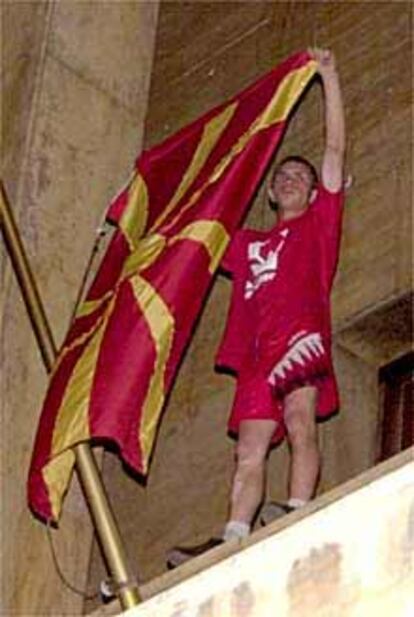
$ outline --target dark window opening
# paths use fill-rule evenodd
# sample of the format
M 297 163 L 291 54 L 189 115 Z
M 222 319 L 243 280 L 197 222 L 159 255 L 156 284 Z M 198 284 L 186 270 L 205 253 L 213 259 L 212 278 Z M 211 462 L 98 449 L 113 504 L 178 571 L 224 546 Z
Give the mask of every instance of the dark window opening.
M 379 372 L 380 398 L 380 423 L 378 455 L 377 462 L 382 461 L 398 453 L 414 444 L 414 407 L 413 403 L 414 383 L 414 354 L 412 352 L 381 368 Z

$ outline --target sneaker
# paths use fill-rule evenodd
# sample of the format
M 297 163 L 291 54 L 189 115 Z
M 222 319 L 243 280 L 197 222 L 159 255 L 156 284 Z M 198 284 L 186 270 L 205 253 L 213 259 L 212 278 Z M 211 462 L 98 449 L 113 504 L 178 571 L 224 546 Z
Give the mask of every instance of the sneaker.
M 269 502 L 263 506 L 260 515 L 260 524 L 263 526 L 267 525 L 270 523 L 295 510 L 295 508 L 286 504 L 275 502 Z
M 167 567 L 171 569 L 175 568 L 192 559 L 224 543 L 223 538 L 210 538 L 209 540 L 201 544 L 190 547 L 175 547 L 167 552 Z

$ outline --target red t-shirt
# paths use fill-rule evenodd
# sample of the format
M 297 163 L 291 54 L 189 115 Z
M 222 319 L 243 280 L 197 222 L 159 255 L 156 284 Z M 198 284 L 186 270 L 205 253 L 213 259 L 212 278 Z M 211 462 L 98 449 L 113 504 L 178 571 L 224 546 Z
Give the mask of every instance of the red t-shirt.
M 242 229 L 236 233 L 223 259 L 222 268 L 233 276 L 233 292 L 225 332 L 217 357 L 217 364 L 238 372 L 245 363 L 260 356 L 262 366 L 270 372 L 276 367 L 275 379 L 284 374 L 283 367 L 292 365 L 290 360 L 313 354 L 318 360 L 318 345 L 325 350 L 323 362 L 316 370 L 322 373 L 332 373 L 330 355 L 330 308 L 329 297 L 338 259 L 342 209 L 344 198 L 343 192 L 332 193 L 320 184 L 316 198 L 304 213 L 293 219 L 278 223 L 268 231 Z M 293 365 L 302 370 L 301 361 Z

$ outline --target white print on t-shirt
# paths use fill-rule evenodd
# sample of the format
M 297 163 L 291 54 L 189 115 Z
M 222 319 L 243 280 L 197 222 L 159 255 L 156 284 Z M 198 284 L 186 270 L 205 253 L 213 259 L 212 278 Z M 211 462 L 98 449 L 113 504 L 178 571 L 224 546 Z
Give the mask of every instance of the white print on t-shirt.
M 285 378 L 287 372 L 293 368 L 294 368 L 294 363 L 298 363 L 302 367 L 306 365 L 307 361 L 312 361 L 315 357 L 318 358 L 325 355 L 325 350 L 320 332 L 313 332 L 315 333 L 310 333 L 296 341 L 296 342 L 287 352 L 271 371 L 268 378 L 268 382 L 272 385 L 275 385 L 277 378 Z
M 279 255 L 285 243 L 285 241 L 289 233 L 289 229 L 283 229 L 279 234 L 282 238 L 274 250 L 267 250 L 263 248 L 271 241 L 269 240 L 252 242 L 248 244 L 247 251 L 249 266 L 252 278 L 246 281 L 244 291 L 244 298 L 249 300 L 263 284 L 275 278 L 278 269 Z

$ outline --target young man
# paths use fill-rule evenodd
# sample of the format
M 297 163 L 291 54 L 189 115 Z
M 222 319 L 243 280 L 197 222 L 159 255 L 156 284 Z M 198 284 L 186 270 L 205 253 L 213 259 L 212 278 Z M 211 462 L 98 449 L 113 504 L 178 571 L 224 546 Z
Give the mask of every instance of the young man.
M 333 54 L 329 50 L 313 49 L 309 51 L 317 63 L 325 94 L 326 143 L 323 157 L 320 183 L 312 165 L 300 156 L 288 157 L 277 166 L 269 185 L 269 197 L 277 212 L 277 224 L 267 232 L 243 229 L 236 234 L 223 261 L 223 268 L 231 274 L 233 281 L 233 293 L 226 330 L 216 362 L 237 372 L 237 389 L 229 421 L 229 430 L 238 435 L 236 466 L 231 494 L 229 518 L 221 538 L 211 540 L 201 546 L 174 549 L 168 553 L 168 563 L 172 568 L 222 542 L 247 536 L 263 496 L 265 484 L 265 464 L 269 446 L 287 436 L 290 448 L 289 498 L 286 504 L 268 504 L 262 511 L 262 522 L 304 505 L 314 496 L 320 468 L 320 454 L 318 444 L 316 418 L 329 415 L 339 406 L 330 350 L 331 339 L 329 297 L 338 258 L 341 216 L 343 201 L 343 168 L 345 145 L 344 115 L 340 87 Z

